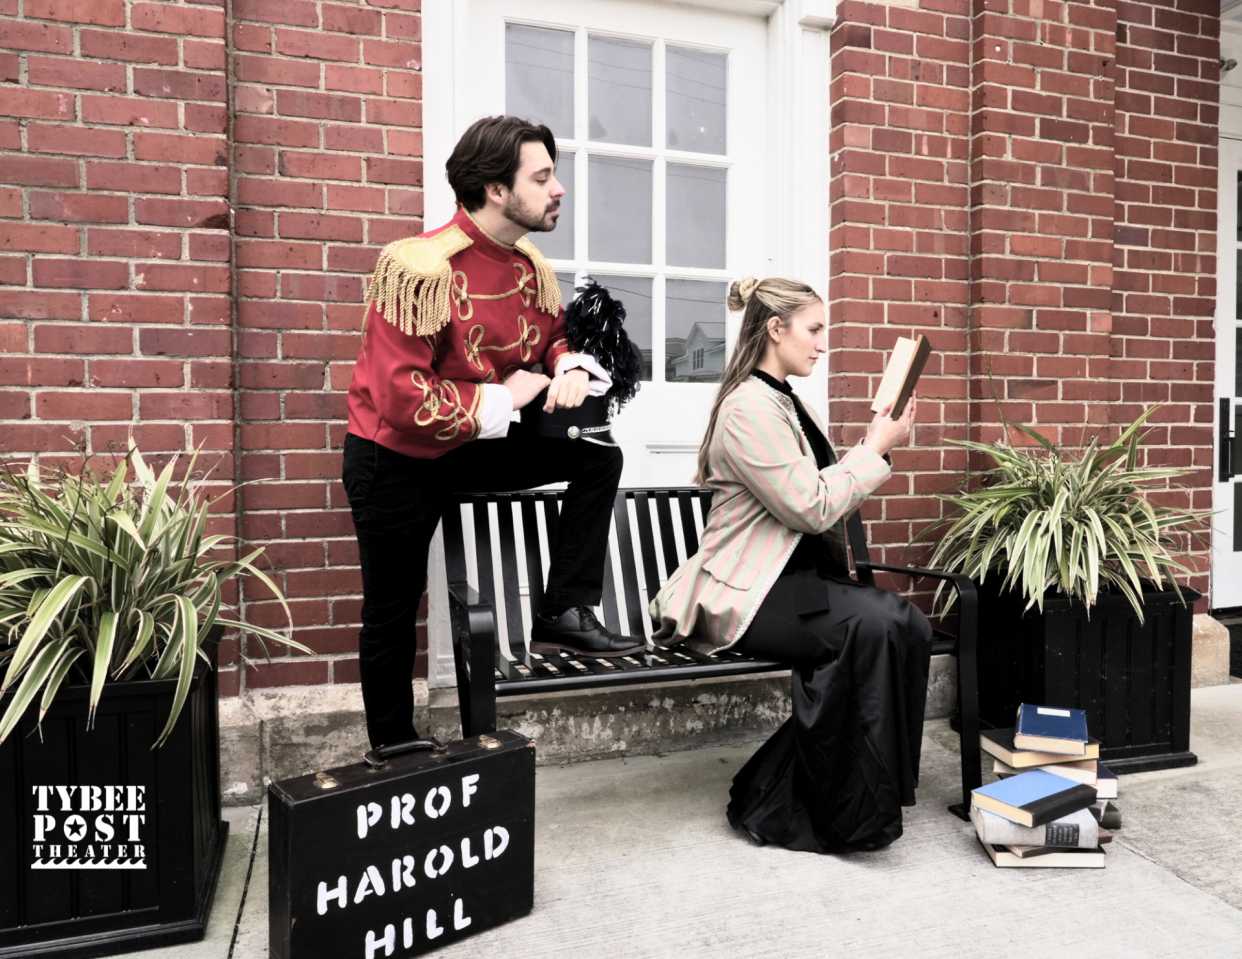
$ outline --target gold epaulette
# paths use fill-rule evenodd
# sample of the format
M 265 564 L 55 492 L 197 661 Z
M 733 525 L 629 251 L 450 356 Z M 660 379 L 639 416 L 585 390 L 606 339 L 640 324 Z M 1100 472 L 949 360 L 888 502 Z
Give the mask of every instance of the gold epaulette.
M 537 307 L 544 312 L 555 316 L 561 302 L 561 293 L 554 270 L 540 251 L 528 237 L 523 236 L 513 247 L 531 260 L 535 270 L 537 287 Z
M 404 334 L 433 335 L 451 321 L 452 256 L 472 245 L 472 240 L 455 224 L 431 236 L 407 238 L 389 243 L 381 253 L 369 288 L 368 299 L 378 305 L 387 320 L 400 328 Z

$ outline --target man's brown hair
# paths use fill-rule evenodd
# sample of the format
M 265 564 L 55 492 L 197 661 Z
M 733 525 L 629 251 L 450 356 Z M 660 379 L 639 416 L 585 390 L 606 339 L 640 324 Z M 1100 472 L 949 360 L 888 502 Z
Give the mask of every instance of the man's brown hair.
M 495 116 L 480 119 L 470 126 L 457 143 L 446 164 L 446 177 L 459 203 L 469 212 L 477 211 L 486 203 L 485 186 L 497 182 L 512 190 L 520 164 L 522 144 L 529 142 L 543 142 L 554 164 L 557 157 L 555 140 L 551 130 L 546 125 L 537 125 L 515 116 Z

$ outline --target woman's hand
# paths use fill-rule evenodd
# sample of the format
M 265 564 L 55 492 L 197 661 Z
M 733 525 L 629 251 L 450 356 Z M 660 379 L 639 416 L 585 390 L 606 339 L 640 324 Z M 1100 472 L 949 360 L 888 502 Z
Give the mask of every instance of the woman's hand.
M 868 429 L 868 433 L 864 442 L 864 447 L 881 456 L 885 455 L 893 448 L 906 442 L 910 434 L 915 415 L 916 397 L 911 395 L 900 418 L 895 420 L 888 415 L 891 407 L 885 407 L 875 416 Z

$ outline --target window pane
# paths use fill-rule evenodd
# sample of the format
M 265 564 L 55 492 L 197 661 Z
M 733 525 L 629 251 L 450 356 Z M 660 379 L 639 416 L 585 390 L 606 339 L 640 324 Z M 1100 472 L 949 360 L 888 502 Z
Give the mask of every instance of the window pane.
M 625 329 L 630 339 L 639 347 L 642 357 L 642 381 L 652 380 L 652 293 L 653 279 L 602 274 L 593 276 L 613 297 L 624 305 L 626 312 Z
M 531 238 L 546 257 L 558 259 L 574 259 L 574 197 L 575 155 L 571 153 L 560 153 L 557 161 L 556 176 L 566 191 L 560 202 L 560 212 L 556 227 L 552 232 L 531 234 Z
M 725 268 L 726 218 L 726 169 L 668 163 L 667 167 L 666 194 L 666 260 L 670 265 L 715 268 Z
M 601 37 L 589 37 L 588 52 L 588 92 L 589 140 L 643 146 L 652 146 L 652 45 L 644 43 Z
M 1236 252 L 1236 258 L 1237 270 L 1235 280 L 1235 318 L 1242 321 L 1242 249 Z
M 589 159 L 589 258 L 594 261 L 649 264 L 652 259 L 652 161 L 592 155 Z
M 575 274 L 564 272 L 557 272 L 556 276 L 561 295 L 561 303 L 562 307 L 567 307 L 572 300 L 575 294 Z
M 556 137 L 574 137 L 573 73 L 574 69 L 574 35 L 571 31 L 544 29 L 507 23 L 506 28 L 506 113 L 548 125 Z
M 669 279 L 666 283 L 666 357 L 665 379 L 670 382 L 719 383 L 725 365 L 726 307 L 727 283 Z
M 716 154 L 726 153 L 726 91 L 727 59 L 725 54 L 668 46 L 665 53 L 667 94 L 666 99 L 667 147 L 671 149 Z

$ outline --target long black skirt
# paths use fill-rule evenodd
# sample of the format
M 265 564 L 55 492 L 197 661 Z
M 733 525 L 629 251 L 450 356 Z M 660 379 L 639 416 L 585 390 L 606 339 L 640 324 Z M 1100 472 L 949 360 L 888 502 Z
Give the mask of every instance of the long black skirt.
M 874 587 L 822 579 L 814 571 L 800 570 L 779 576 L 738 646 L 744 653 L 789 661 L 792 668 L 792 715 L 737 774 L 730 791 L 729 822 L 758 840 L 795 850 L 836 853 L 881 848 L 902 836 L 902 807 L 915 804 L 932 634 L 925 616 L 905 599 Z

